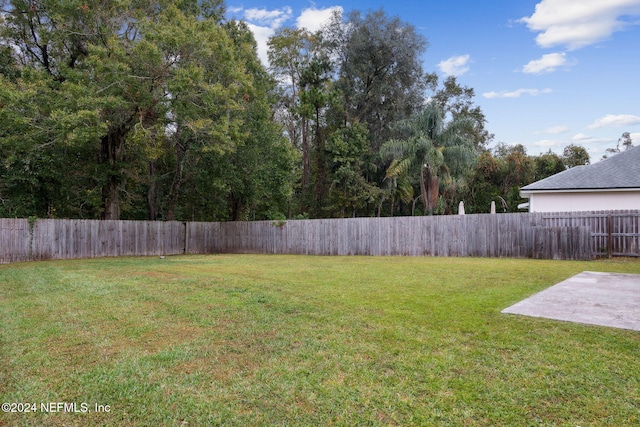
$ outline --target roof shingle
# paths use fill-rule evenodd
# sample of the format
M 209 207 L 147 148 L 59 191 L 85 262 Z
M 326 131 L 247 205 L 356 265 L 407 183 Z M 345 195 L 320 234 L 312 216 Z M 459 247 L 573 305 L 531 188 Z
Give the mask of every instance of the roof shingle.
M 591 165 L 574 167 L 523 187 L 520 191 L 529 192 L 552 190 L 623 189 L 640 188 L 640 146 L 637 146 Z

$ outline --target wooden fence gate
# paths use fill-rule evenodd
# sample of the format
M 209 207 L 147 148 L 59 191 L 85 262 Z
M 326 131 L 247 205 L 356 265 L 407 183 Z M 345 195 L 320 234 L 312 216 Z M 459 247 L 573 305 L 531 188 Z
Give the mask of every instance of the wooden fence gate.
M 640 257 L 640 210 L 630 210 L 626 211 L 607 211 L 563 213 L 548 213 L 543 216 L 543 225 L 565 227 L 586 226 L 590 228 L 591 234 L 591 249 L 594 257 Z

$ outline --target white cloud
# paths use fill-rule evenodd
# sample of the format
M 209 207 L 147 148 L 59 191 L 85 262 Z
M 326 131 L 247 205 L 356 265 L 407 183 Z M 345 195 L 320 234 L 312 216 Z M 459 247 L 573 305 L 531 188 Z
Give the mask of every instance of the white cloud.
M 598 119 L 588 126 L 589 129 L 595 129 L 603 127 L 624 126 L 631 126 L 640 125 L 640 116 L 628 115 L 614 115 L 608 114 L 603 117 Z
M 231 6 L 226 8 L 226 11 L 233 14 L 241 12 L 244 10 L 243 7 L 237 7 Z
M 287 6 L 285 8 L 272 10 L 252 8 L 244 10 L 244 17 L 246 21 L 256 24 L 257 23 L 270 28 L 275 29 L 281 27 L 283 23 L 292 18 L 292 9 Z
M 559 125 L 559 126 L 550 127 L 545 130 L 545 133 L 550 134 L 561 134 L 569 131 L 571 129 L 568 127 L 563 125 Z
M 268 59 L 267 54 L 268 48 L 267 41 L 283 23 L 292 18 L 292 10 L 289 6 L 278 9 L 271 10 L 254 8 L 248 9 L 237 8 L 229 9 L 230 12 L 236 13 L 243 12 L 243 19 L 247 24 L 248 28 L 252 31 L 258 47 L 258 55 L 263 64 L 268 64 Z
M 576 142 L 579 141 L 589 140 L 593 138 L 592 137 L 588 135 L 582 133 L 578 133 L 572 137 L 572 141 Z
M 466 73 L 469 69 L 470 55 L 466 55 L 454 56 L 438 63 L 437 65 L 443 73 L 449 76 L 460 76 Z
M 540 90 L 541 89 L 527 89 L 524 88 L 513 91 L 507 91 L 495 92 L 495 91 L 483 93 L 483 97 L 491 99 L 496 98 L 518 98 L 522 95 L 525 94 L 533 96 L 537 96 L 541 94 L 551 93 L 553 91 L 548 88 Z
M 269 63 L 267 54 L 268 50 L 268 39 L 275 33 L 275 29 L 267 27 L 262 26 L 258 26 L 250 23 L 247 23 L 248 28 L 252 31 L 257 44 L 258 55 L 262 63 L 266 65 Z
M 228 9 L 229 12 L 236 13 L 242 13 L 242 18 L 247 24 L 249 28 L 253 33 L 257 43 L 258 49 L 258 55 L 264 65 L 268 65 L 268 40 L 275 32 L 278 28 L 282 27 L 285 22 L 293 19 L 293 11 L 290 7 L 286 6 L 281 8 L 270 10 L 262 8 L 257 8 L 245 9 L 237 7 Z M 298 28 L 305 28 L 311 31 L 315 31 L 328 22 L 334 11 L 342 12 L 342 7 L 338 6 L 333 6 L 325 9 L 317 9 L 314 7 L 304 9 L 296 20 L 296 24 Z
M 299 28 L 304 28 L 312 32 L 318 31 L 321 27 L 329 22 L 334 12 L 342 13 L 344 9 L 340 6 L 333 6 L 323 9 L 316 9 L 314 6 L 303 10 L 300 15 L 296 20 L 296 26 Z
M 562 143 L 561 141 L 553 140 L 542 140 L 535 142 L 534 145 L 544 147 L 551 147 L 559 145 L 563 144 Z
M 590 152 L 592 151 L 596 152 L 598 151 L 596 147 L 600 145 L 609 145 L 616 142 L 610 138 L 599 138 L 583 133 L 577 133 L 571 137 L 560 139 L 545 139 L 539 140 L 533 143 L 534 146 L 549 148 L 553 148 L 555 147 L 562 148 L 572 144 L 589 147 Z
M 542 0 L 536 5 L 535 12 L 529 17 L 523 17 L 519 21 L 524 23 L 533 31 L 540 33 L 536 38 L 537 44 L 544 48 L 555 46 L 564 46 L 572 50 L 596 43 L 610 37 L 614 32 L 622 30 L 632 24 L 627 17 L 640 16 L 640 0 Z
M 598 138 L 582 133 L 578 133 L 572 137 L 571 142 L 581 145 L 584 144 L 607 143 L 611 141 L 611 138 Z
M 543 55 L 540 59 L 531 61 L 524 66 L 522 70 L 524 73 L 533 74 L 538 74 L 546 72 L 554 72 L 557 68 L 565 65 L 575 65 L 575 61 L 570 64 L 567 63 L 566 53 L 552 53 Z

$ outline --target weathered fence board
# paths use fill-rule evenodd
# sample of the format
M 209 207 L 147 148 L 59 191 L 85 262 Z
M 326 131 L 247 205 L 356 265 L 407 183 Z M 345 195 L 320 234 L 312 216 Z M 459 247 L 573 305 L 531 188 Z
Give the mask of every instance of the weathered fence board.
M 180 254 L 184 253 L 184 224 L 179 222 L 119 221 L 75 220 L 62 220 L 43 219 L 35 221 L 33 226 L 32 247 L 32 260 L 87 258 L 139 255 L 143 256 Z
M 220 248 L 216 247 L 216 241 L 219 233 L 220 223 L 206 222 L 189 222 L 185 224 L 186 232 L 185 253 L 192 254 L 205 254 L 217 252 Z
M 30 225 L 28 219 L 0 219 L 0 264 L 5 263 L 20 262 L 30 260 Z

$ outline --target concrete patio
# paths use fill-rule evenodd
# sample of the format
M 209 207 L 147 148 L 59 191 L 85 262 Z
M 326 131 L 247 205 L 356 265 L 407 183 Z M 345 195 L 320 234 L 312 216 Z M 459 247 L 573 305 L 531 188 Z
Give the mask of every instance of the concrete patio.
M 586 271 L 572 277 L 511 306 L 503 310 L 502 313 L 539 317 L 572 322 L 605 326 L 640 331 L 640 275 L 630 274 L 591 272 Z

